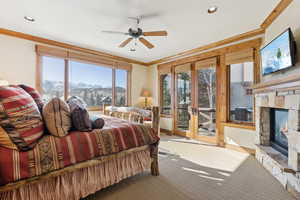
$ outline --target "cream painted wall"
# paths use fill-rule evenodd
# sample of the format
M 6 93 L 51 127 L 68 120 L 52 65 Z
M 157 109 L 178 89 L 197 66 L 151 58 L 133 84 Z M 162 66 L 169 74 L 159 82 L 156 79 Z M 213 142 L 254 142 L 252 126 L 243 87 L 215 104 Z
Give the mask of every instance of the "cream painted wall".
M 2 35 L 0 35 L 0 79 L 8 80 L 10 84 L 18 84 L 20 83 L 27 84 L 34 87 L 35 85 L 35 81 L 36 71 L 35 73 L 36 64 L 35 43 L 30 41 L 13 37 Z M 152 89 L 148 82 L 149 76 L 148 72 L 149 68 L 141 65 L 133 64 L 132 75 L 132 81 L 133 79 L 132 88 L 132 101 L 133 105 L 137 105 L 141 100 L 139 97 L 142 89 L 147 88 Z
M 10 84 L 17 84 L 22 83 L 27 84 L 31 86 L 35 86 L 35 74 L 36 58 L 35 54 L 34 43 L 26 40 L 0 35 L 0 79 L 4 79 L 8 80 Z
M 159 95 L 158 84 L 159 82 L 158 78 L 158 74 L 157 65 L 151 65 L 153 66 L 149 66 L 149 83 L 151 87 L 150 88 L 152 92 L 153 104 L 154 105 L 158 106 L 159 102 Z
M 149 67 L 144 66 L 135 64 L 133 64 L 132 75 L 132 104 L 135 105 L 143 105 L 144 99 L 140 97 L 140 92 L 141 94 L 142 89 L 148 89 L 151 91 L 152 91 L 152 87 L 149 80 Z M 149 102 L 151 105 L 152 103 L 152 101 L 150 97 Z
M 237 128 L 229 127 L 225 127 L 224 129 L 224 133 L 225 143 L 228 144 L 244 147 L 255 149 L 254 140 L 255 135 L 255 131 L 251 130 Z

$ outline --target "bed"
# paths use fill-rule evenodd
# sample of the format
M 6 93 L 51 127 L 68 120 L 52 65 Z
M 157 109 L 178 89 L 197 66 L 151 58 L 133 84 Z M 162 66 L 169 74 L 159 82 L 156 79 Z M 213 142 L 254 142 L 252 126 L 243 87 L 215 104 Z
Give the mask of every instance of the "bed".
M 96 129 L 91 132 L 72 132 L 62 138 L 55 137 L 50 135 L 44 136 L 32 150 L 24 152 L 3 148 L 0 147 L 0 199 L 18 200 L 27 199 L 79 199 L 94 193 L 99 190 L 114 184 L 126 178 L 150 169 L 152 175 L 159 176 L 157 154 L 158 156 L 159 130 L 159 108 L 153 106 L 151 116 L 151 126 L 146 125 L 118 118 L 115 114 L 104 115 L 100 116 L 105 120 L 105 127 L 102 129 Z

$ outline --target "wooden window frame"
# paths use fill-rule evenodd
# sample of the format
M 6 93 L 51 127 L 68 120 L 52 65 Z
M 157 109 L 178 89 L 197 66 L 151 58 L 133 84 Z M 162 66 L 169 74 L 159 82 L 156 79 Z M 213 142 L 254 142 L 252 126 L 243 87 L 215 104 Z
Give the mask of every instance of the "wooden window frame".
M 159 93 L 158 101 L 159 101 L 160 112 L 160 116 L 164 118 L 172 118 L 173 116 L 174 99 L 173 98 L 174 92 L 174 88 L 173 71 L 174 71 L 171 65 L 165 65 L 163 64 L 158 66 L 158 72 L 157 74 L 158 78 L 158 82 L 157 86 L 158 86 L 157 90 Z M 169 74 L 171 79 L 171 86 L 170 90 L 171 100 L 171 113 L 169 114 L 162 114 L 162 97 L 163 99 L 162 90 L 162 82 L 161 75 L 167 75 L 165 74 Z
M 178 129 L 177 126 L 178 119 L 177 121 L 178 113 L 176 112 L 177 100 L 178 95 L 177 97 L 178 81 L 177 83 L 178 78 L 178 74 L 183 73 L 188 73 L 190 77 L 191 86 L 190 91 L 191 89 L 191 102 L 189 106 L 194 106 L 194 102 L 195 98 L 194 99 L 195 93 L 195 82 L 193 82 L 194 80 L 194 63 L 191 63 L 189 62 L 184 64 L 173 66 L 174 70 L 173 71 L 174 92 L 173 107 L 173 118 L 174 116 L 173 123 L 173 129 L 176 134 L 184 136 L 187 136 L 189 129 L 188 130 Z
M 132 65 L 128 63 L 113 60 L 109 60 L 100 56 L 89 54 L 85 54 L 71 51 L 64 49 L 53 48 L 46 46 L 36 45 L 36 88 L 42 95 L 43 71 L 43 57 L 50 57 L 64 60 L 64 99 L 66 100 L 70 93 L 69 89 L 69 85 L 70 73 L 69 75 L 70 67 L 70 61 L 81 62 L 81 63 L 92 64 L 101 67 L 107 67 L 112 69 L 112 106 L 115 106 L 116 90 L 115 92 L 116 80 L 116 70 L 125 70 L 127 73 L 127 77 L 126 100 L 126 106 L 130 106 L 132 101 L 131 98 L 132 74 Z M 102 110 L 102 106 L 91 106 L 87 109 L 93 111 L 98 111 Z
M 253 121 L 251 122 L 241 122 L 233 120 L 230 119 L 230 68 L 231 64 L 227 65 L 226 63 L 226 76 L 227 84 L 226 82 L 227 92 L 227 103 L 226 121 L 221 123 L 223 124 L 222 125 L 230 127 L 246 129 L 251 130 L 255 130 L 255 118 L 256 114 L 255 101 L 255 97 L 254 93 L 252 94 L 253 104 L 253 111 L 252 115 Z M 254 85 L 260 82 L 260 66 L 258 49 L 253 47 L 252 52 L 252 59 L 248 61 L 253 63 L 253 85 Z M 240 62 L 242 63 L 238 63 L 236 64 L 241 64 L 246 62 Z M 244 50 L 243 48 L 242 51 Z
M 228 95 L 227 102 L 228 100 L 227 119 L 226 125 L 230 126 L 230 124 L 234 124 L 241 125 L 245 127 L 245 128 L 255 126 L 255 121 L 254 123 L 255 117 L 254 119 L 255 113 L 254 109 L 255 105 L 255 101 L 254 103 L 255 98 L 254 94 L 252 94 L 253 106 L 253 110 L 252 117 L 253 121 L 249 122 L 245 122 L 233 120 L 230 119 L 230 111 L 231 105 L 230 107 L 231 97 L 230 99 L 231 93 L 231 86 L 230 88 L 231 80 L 231 75 L 230 77 L 231 69 L 231 65 L 227 65 L 227 73 L 228 79 L 227 77 L 228 82 L 227 85 Z M 255 77 L 253 73 L 253 86 L 255 81 L 254 82 Z M 253 70 L 255 71 L 254 63 L 252 60 L 253 64 Z M 240 63 L 237 64 L 243 64 L 244 62 Z M 233 126 L 235 125 L 231 125 Z
M 172 104 L 173 100 L 172 83 L 172 73 L 160 73 L 158 74 L 159 78 L 159 103 L 161 112 L 160 110 L 160 116 L 166 118 L 171 118 L 173 113 L 173 102 Z M 168 114 L 162 113 L 163 107 L 163 81 L 162 77 L 163 75 L 170 76 L 170 84 L 171 82 L 170 89 L 171 103 L 170 108 L 171 106 L 170 113 L 171 114 Z

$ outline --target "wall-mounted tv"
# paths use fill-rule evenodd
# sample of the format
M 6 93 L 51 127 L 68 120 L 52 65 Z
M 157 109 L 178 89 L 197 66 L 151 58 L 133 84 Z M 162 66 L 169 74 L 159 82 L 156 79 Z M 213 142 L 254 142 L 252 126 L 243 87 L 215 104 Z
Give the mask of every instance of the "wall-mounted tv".
M 286 69 L 295 65 L 296 59 L 296 46 L 294 38 L 290 28 L 284 32 L 277 37 L 263 48 L 261 50 L 262 71 L 263 75 L 265 75 L 285 69 Z

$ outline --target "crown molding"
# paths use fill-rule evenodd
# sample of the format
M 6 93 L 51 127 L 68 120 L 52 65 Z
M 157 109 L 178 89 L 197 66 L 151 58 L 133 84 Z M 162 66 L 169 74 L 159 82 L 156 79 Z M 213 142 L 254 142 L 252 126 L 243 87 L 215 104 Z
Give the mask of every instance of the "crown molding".
M 281 0 L 279 3 L 268 16 L 260 26 L 261 28 L 266 29 L 270 26 L 281 13 L 294 1 L 292 0 Z
M 146 66 L 148 64 L 147 63 L 127 58 L 119 56 L 117 56 L 107 53 L 90 49 L 77 46 L 66 43 L 56 41 L 32 35 L 19 32 L 2 28 L 0 28 L 0 34 L 6 35 L 19 38 L 28 40 L 40 43 L 49 45 L 63 48 L 80 52 L 106 57 L 106 58 L 125 62 L 142 65 Z
M 195 54 L 207 50 L 219 47 L 225 45 L 242 40 L 254 37 L 265 33 L 265 29 L 259 28 L 248 32 L 236 35 L 232 37 L 227 38 L 223 40 L 211 43 L 210 44 L 198 47 L 197 48 L 182 52 L 175 55 L 166 57 L 147 63 L 148 66 L 156 64 L 158 64 L 171 61 L 177 59 Z

